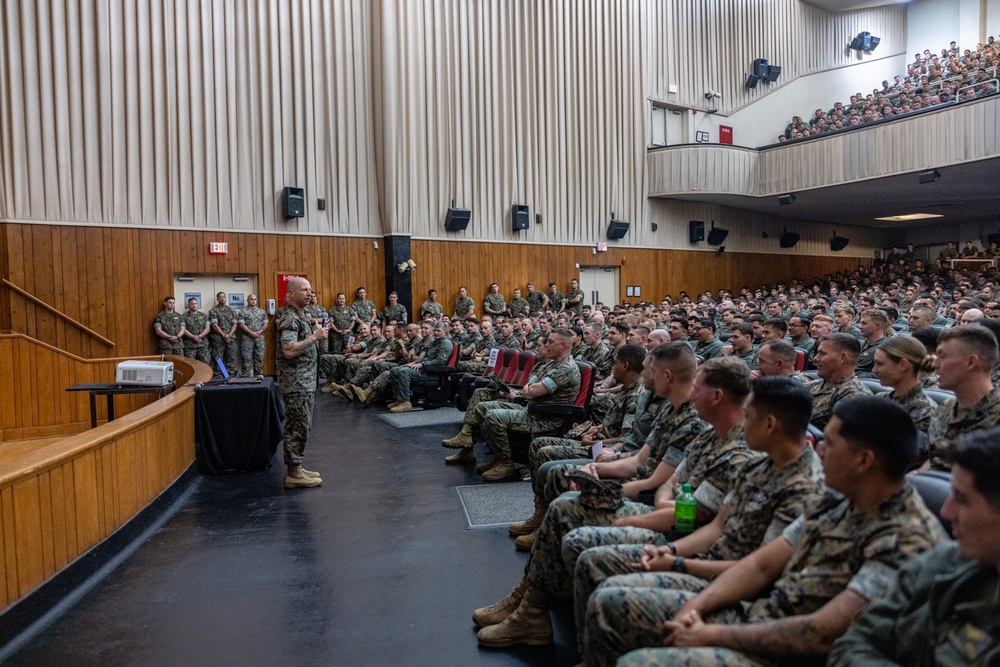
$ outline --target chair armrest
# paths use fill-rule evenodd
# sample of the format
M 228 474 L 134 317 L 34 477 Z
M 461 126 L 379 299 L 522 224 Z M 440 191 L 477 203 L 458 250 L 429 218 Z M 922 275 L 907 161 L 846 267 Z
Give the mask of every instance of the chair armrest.
M 571 416 L 577 418 L 581 418 L 586 415 L 586 409 L 582 407 L 571 404 L 533 404 L 528 407 L 528 414 L 538 416 Z
M 455 372 L 456 367 L 452 366 L 444 366 L 433 365 L 422 367 L 422 371 L 429 374 L 445 374 Z

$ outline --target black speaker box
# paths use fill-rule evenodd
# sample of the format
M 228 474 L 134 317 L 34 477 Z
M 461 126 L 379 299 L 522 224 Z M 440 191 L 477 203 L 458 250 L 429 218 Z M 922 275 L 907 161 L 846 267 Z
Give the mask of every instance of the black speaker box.
M 788 205 L 793 204 L 797 197 L 793 194 L 786 194 L 778 197 L 779 205 Z
M 623 238 L 629 230 L 629 222 L 620 220 L 611 220 L 607 230 L 607 238 L 610 240 L 618 240 Z
M 717 246 L 722 244 L 728 236 L 729 230 L 714 227 L 709 231 L 707 240 L 709 245 Z
M 471 219 L 471 210 L 467 209 L 449 208 L 447 212 L 445 223 L 445 229 L 448 231 L 462 231 L 466 229 Z
M 780 248 L 791 248 L 795 246 L 800 239 L 800 234 L 792 232 L 784 232 L 779 239 L 779 244 Z
M 705 240 L 705 225 L 704 221 L 697 221 L 693 220 L 689 222 L 689 239 L 691 243 L 701 242 Z
M 304 188 L 284 187 L 282 193 L 282 213 L 285 218 L 299 218 L 304 217 L 305 213 L 304 194 Z
M 752 89 L 756 88 L 760 79 L 758 76 L 751 74 L 748 78 L 745 85 L 747 89 Z
M 528 205 L 512 205 L 511 211 L 512 227 L 514 231 L 527 230 L 530 225 L 530 210 Z
M 849 243 L 849 238 L 836 236 L 831 239 L 830 243 L 830 247 L 832 251 L 842 251 Z
M 771 66 L 768 67 L 767 82 L 776 82 L 780 75 L 781 71 L 781 66 Z
M 753 61 L 753 74 L 761 79 L 767 78 L 768 74 L 768 60 L 760 58 Z

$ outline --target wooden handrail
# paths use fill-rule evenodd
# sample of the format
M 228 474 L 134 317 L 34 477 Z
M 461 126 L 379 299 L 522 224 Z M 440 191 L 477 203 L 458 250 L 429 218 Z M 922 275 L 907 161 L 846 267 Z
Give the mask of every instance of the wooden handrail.
M 122 361 L 123 357 L 91 358 L 84 358 L 40 340 L 19 332 L 0 332 L 0 338 L 22 338 L 34 344 L 42 347 L 78 362 L 90 364 L 94 364 L 112 361 Z M 164 360 L 164 355 L 147 355 L 128 357 L 129 360 Z
M 117 347 L 115 343 L 96 332 L 74 319 L 14 284 L 6 279 L 0 278 L 0 283 L 6 286 L 16 293 L 29 300 L 55 315 L 65 320 L 90 336 L 99 340 L 111 348 Z

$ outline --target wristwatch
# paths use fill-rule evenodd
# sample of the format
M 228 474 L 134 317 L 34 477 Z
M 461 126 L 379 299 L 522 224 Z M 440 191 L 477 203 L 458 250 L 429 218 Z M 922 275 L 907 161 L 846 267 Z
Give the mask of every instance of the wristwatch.
M 678 556 L 672 565 L 671 570 L 675 572 L 682 573 L 687 573 L 687 569 L 684 556 Z

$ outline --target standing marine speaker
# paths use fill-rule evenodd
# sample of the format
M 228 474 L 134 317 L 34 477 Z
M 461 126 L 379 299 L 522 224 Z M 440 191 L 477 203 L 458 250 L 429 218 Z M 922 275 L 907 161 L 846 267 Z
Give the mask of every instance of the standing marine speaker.
M 700 242 L 705 240 L 705 225 L 704 221 L 699 221 L 693 220 L 689 222 L 689 241 L 692 243 Z
M 512 205 L 511 211 L 512 227 L 513 231 L 527 230 L 530 225 L 530 209 L 528 205 L 516 205 Z
M 282 193 L 282 213 L 284 218 L 303 218 L 305 214 L 304 189 L 292 187 L 284 187 Z

